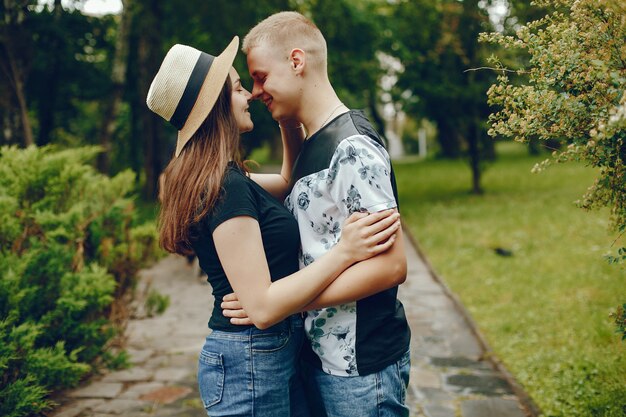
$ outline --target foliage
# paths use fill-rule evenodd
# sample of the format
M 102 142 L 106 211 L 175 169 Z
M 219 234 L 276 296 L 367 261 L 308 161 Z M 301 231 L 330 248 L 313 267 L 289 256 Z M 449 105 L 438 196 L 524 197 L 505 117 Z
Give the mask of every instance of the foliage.
M 437 160 L 395 165 L 404 223 L 413 233 L 433 267 L 468 309 L 497 355 L 547 416 L 562 417 L 603 416 L 621 417 L 626 403 L 626 346 L 615 337 L 613 325 L 607 318 L 608 312 L 623 302 L 624 276 L 622 271 L 606 263 L 601 257 L 609 236 L 607 210 L 587 213 L 570 204 L 555 204 L 555 201 L 573 201 L 598 171 L 576 163 L 558 165 L 540 175 L 528 175 L 529 166 L 542 158 L 528 155 L 526 146 L 510 141 L 497 144 L 499 157 L 485 174 L 484 183 L 490 192 L 480 197 L 467 194 L 465 183 L 466 168 L 461 161 Z M 499 248 L 509 251 L 512 256 L 498 256 Z
M 569 144 L 565 150 L 553 152 L 553 160 L 547 160 L 535 166 L 537 172 L 554 162 L 581 161 L 599 169 L 597 178 L 578 202 L 582 208 L 589 209 L 607 206 L 611 208 L 610 214 L 613 228 L 622 236 L 626 231 L 626 90 L 626 6 L 620 0 L 580 0 L 573 2 L 562 0 L 540 0 L 537 4 L 557 10 L 520 28 L 514 36 L 495 34 L 483 35 L 483 39 L 508 47 L 524 49 L 530 56 L 528 66 L 516 70 L 526 81 L 516 85 L 504 72 L 488 93 L 490 103 L 501 109 L 490 117 L 492 127 L 490 134 L 508 136 L 522 142 L 534 137 L 544 140 L 561 140 Z M 623 260 L 626 248 L 619 247 L 617 256 L 609 255 L 608 260 L 613 263 Z M 494 59 L 496 65 L 502 67 L 498 60 Z
M 566 150 L 553 153 L 555 161 L 560 162 L 580 160 L 600 169 L 597 179 L 580 201 L 581 206 L 587 209 L 609 205 L 614 226 L 622 234 L 626 229 L 626 99 L 626 23 L 623 3 L 613 0 L 580 0 L 572 3 L 564 0 L 541 0 L 540 5 L 561 9 L 520 28 L 514 36 L 495 34 L 483 35 L 483 39 L 508 47 L 524 49 L 530 56 L 529 66 L 516 70 L 526 81 L 516 85 L 508 75 L 498 76 L 498 82 L 489 91 L 489 103 L 500 108 L 490 119 L 492 124 L 491 135 L 504 135 L 522 142 L 533 136 L 543 140 L 555 139 L 566 141 L 569 145 Z M 539 170 L 552 162 L 547 160 L 535 168 Z
M 463 71 L 481 65 L 488 51 L 476 43 L 477 32 L 488 29 L 489 21 L 484 5 L 492 1 L 421 0 L 417 1 L 345 0 L 242 0 L 238 2 L 191 0 L 187 1 L 129 0 L 124 3 L 124 15 L 87 16 L 79 11 L 83 0 L 44 3 L 31 0 L 17 1 L 0 2 L 0 17 L 10 16 L 16 8 L 21 16 L 17 27 L 0 24 L 0 55 L 4 47 L 14 53 L 23 83 L 24 115 L 20 117 L 17 95 L 9 77 L 0 77 L 0 144 L 16 144 L 24 142 L 21 126 L 29 115 L 35 142 L 40 145 L 51 143 L 65 147 L 96 144 L 102 141 L 103 126 L 110 126 L 110 142 L 102 143 L 111 162 L 110 173 L 119 172 L 128 167 L 137 173 L 136 181 L 143 186 L 143 197 L 155 198 L 156 179 L 171 156 L 176 138 L 175 129 L 149 111 L 145 105 L 148 88 L 167 50 L 175 43 L 187 44 L 209 52 L 219 52 L 234 35 L 244 36 L 258 21 L 280 10 L 297 10 L 312 18 L 326 35 L 329 54 L 329 76 L 340 96 L 350 107 L 365 108 L 377 128 L 384 130 L 382 95 L 389 96 L 381 87 L 381 77 L 385 71 L 381 64 L 381 53 L 401 60 L 405 69 L 398 74 L 398 87 L 388 99 L 416 120 L 427 117 L 439 126 L 442 153 L 448 155 L 475 154 L 473 167 L 480 172 L 483 158 L 491 154 L 493 145 L 485 133 L 486 107 L 484 95 L 492 74 Z M 245 135 L 243 142 L 247 153 L 265 143 L 271 143 L 272 157 L 280 157 L 279 134 L 276 124 L 260 102 L 251 103 L 255 129 Z M 120 40 L 127 42 L 126 82 L 121 87 L 112 82 L 113 65 Z M 243 54 L 238 54 L 235 64 L 245 86 L 251 85 Z M 112 96 L 119 97 L 118 117 L 112 118 L 108 111 Z M 121 22 L 130 15 L 129 37 L 122 37 Z
M 492 29 L 486 8 L 488 1 L 466 0 L 462 2 L 454 0 L 426 0 L 394 2 L 387 16 L 385 32 L 389 46 L 386 52 L 400 60 L 404 69 L 398 73 L 398 81 L 392 93 L 396 102 L 402 103 L 402 109 L 417 121 L 425 116 L 436 123 L 441 156 L 449 158 L 468 156 L 473 176 L 472 191 L 481 193 L 480 177 L 486 166 L 486 162 L 494 157 L 493 142 L 487 135 L 486 123 L 489 111 L 485 98 L 485 92 L 495 79 L 491 73 L 475 69 L 484 66 L 489 52 L 488 48 L 478 43 L 479 32 Z
M 138 229 L 132 227 L 133 207 L 131 195 L 134 189 L 134 173 L 125 171 L 111 178 L 98 174 L 89 163 L 99 151 L 95 148 L 81 148 L 57 151 L 50 147 L 31 147 L 21 150 L 11 146 L 0 149 L 0 414 L 13 417 L 36 414 L 52 406 L 46 396 L 50 391 L 74 385 L 95 367 L 117 331 L 116 322 L 122 317 L 110 317 L 115 310 L 115 300 L 121 299 L 132 286 L 135 273 L 149 257 L 148 253 L 155 241 L 155 228 L 145 225 Z M 112 362 L 120 363 L 120 359 L 113 358 Z
M 610 314 L 610 316 L 614 319 L 617 330 L 622 336 L 622 340 L 626 340 L 626 304 L 622 304 L 624 305 L 618 307 L 616 312 Z
M 145 301 L 145 308 L 147 316 L 150 317 L 154 316 L 156 314 L 162 314 L 166 310 L 170 303 L 170 298 L 168 295 L 164 295 L 153 289 L 148 294 Z

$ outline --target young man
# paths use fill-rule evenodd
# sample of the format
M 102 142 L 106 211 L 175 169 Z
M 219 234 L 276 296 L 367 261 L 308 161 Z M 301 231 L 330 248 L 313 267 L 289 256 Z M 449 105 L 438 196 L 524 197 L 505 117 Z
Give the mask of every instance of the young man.
M 268 17 L 252 29 L 244 39 L 242 48 L 247 57 L 249 71 L 254 81 L 252 97 L 263 101 L 275 120 L 296 119 L 303 124 L 309 135 L 294 166 L 291 180 L 292 190 L 284 203 L 297 220 L 301 237 L 300 268 L 308 265 L 331 248 L 340 239 L 342 222 L 354 211 L 374 212 L 397 207 L 397 191 L 389 157 L 380 138 L 362 112 L 350 110 L 340 101 L 328 78 L 326 42 L 321 32 L 312 22 L 296 12 L 281 12 Z M 314 410 L 314 415 L 342 416 L 408 416 L 408 408 L 404 405 L 410 365 L 409 341 L 410 333 L 402 305 L 397 299 L 397 286 L 406 279 L 406 261 L 401 230 L 395 244 L 387 252 L 354 265 L 346 271 L 307 308 L 305 326 L 309 342 L 303 354 L 308 394 L 312 396 L 311 407 L 324 405 Z

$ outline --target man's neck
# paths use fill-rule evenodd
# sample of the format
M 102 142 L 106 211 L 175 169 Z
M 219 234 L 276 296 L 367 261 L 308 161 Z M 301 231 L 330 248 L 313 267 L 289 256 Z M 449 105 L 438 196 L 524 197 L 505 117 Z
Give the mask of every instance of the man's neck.
M 343 105 L 330 84 L 324 85 L 316 85 L 310 90 L 308 94 L 303 95 L 305 105 L 302 106 L 302 110 L 299 116 L 300 121 L 304 124 L 309 137 L 319 130 L 335 117 L 347 111 L 347 107 Z

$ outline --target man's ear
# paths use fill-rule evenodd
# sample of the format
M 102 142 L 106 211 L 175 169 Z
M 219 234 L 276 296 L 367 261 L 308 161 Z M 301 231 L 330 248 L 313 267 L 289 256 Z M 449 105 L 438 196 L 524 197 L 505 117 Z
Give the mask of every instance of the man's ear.
M 301 75 L 304 71 L 306 60 L 306 55 L 303 49 L 295 48 L 291 50 L 289 57 L 290 63 L 292 69 L 296 75 Z

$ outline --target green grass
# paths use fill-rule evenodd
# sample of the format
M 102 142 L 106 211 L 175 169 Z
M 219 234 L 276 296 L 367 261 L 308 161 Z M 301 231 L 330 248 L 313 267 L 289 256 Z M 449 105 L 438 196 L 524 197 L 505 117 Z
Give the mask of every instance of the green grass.
M 626 416 L 626 343 L 622 343 L 609 316 L 610 312 L 626 301 L 625 269 L 607 263 L 603 255 L 611 249 L 615 234 L 608 229 L 608 210 L 587 212 L 573 204 L 593 181 L 595 171 L 580 164 L 556 165 L 539 174 L 529 173 L 534 163 L 547 157 L 530 157 L 524 146 L 514 143 L 499 144 L 499 159 L 486 170 L 483 181 L 486 194 L 478 197 L 469 193 L 470 181 L 468 165 L 461 161 L 427 161 L 395 164 L 404 224 L 408 226 L 436 271 L 459 297 L 470 312 L 497 355 L 525 388 L 547 416 Z M 495 254 L 495 247 L 513 251 L 513 256 L 503 257 Z

